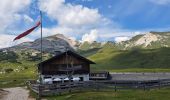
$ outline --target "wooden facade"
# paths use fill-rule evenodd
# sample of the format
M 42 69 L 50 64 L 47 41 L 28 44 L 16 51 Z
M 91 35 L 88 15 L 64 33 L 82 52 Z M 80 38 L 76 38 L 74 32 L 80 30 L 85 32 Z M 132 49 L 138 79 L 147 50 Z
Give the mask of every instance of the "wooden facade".
M 53 57 L 45 61 L 44 61 L 38 65 L 39 72 L 43 75 L 60 75 L 67 74 L 69 72 L 73 72 L 73 74 L 89 74 L 90 72 L 90 64 L 95 64 L 95 63 L 83 57 L 72 51 L 68 51 L 66 52 L 60 53 Z

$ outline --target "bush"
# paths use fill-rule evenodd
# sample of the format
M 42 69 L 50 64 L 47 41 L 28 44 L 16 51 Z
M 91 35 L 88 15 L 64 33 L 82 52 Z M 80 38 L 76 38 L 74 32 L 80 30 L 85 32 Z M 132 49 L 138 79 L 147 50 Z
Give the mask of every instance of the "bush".
M 11 68 L 7 68 L 9 69 L 5 69 L 5 73 L 10 73 L 14 70 Z
M 2 50 L 0 53 L 0 61 L 4 61 L 5 60 L 11 62 L 17 62 L 18 56 L 15 52 L 11 51 L 3 52 Z

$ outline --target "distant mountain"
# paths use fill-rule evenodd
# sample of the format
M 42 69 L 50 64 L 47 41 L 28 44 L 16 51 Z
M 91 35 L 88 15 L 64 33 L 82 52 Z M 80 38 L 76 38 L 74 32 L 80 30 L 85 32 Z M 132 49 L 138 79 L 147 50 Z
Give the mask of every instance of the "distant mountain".
M 50 53 L 54 53 L 56 51 L 65 51 L 67 49 L 74 50 L 75 47 L 76 49 L 76 43 L 78 42 L 71 39 L 66 38 L 64 35 L 60 34 L 57 34 L 52 36 L 46 37 L 45 36 L 42 40 L 42 46 L 43 52 Z M 26 42 L 19 44 L 18 45 L 7 48 L 2 49 L 4 50 L 8 50 L 16 52 L 22 51 L 26 50 L 24 51 L 33 51 L 38 53 L 39 51 L 40 53 L 41 45 L 41 39 L 36 39 L 35 41 L 31 42 Z
M 46 37 L 45 36 L 42 40 L 43 52 L 43 54 L 49 55 L 47 54 L 55 54 L 56 51 L 60 51 L 62 52 L 66 50 L 66 49 L 75 50 L 83 54 L 83 53 L 87 56 L 90 54 L 96 53 L 96 52 L 102 48 L 109 49 L 107 48 L 111 48 L 117 50 L 127 50 L 135 48 L 148 49 L 152 49 L 164 47 L 170 47 L 170 32 L 150 32 L 148 33 L 140 35 L 137 35 L 133 37 L 129 40 L 117 43 L 113 42 L 114 41 L 99 42 L 95 41 L 91 43 L 87 42 L 81 42 L 71 39 L 70 39 L 62 34 L 58 34 Z M 12 51 L 18 54 L 28 54 L 31 56 L 35 56 L 40 55 L 41 43 L 41 39 L 36 39 L 35 41 L 31 42 L 25 42 L 8 48 L 0 49 L 3 50 Z M 87 54 L 85 54 L 87 52 L 88 52 L 91 51 L 91 53 Z
M 56 51 L 64 51 L 67 49 L 65 48 L 72 50 L 88 50 L 92 49 L 105 47 L 106 45 L 111 44 L 116 48 L 122 50 L 124 50 L 134 48 L 151 49 L 163 47 L 170 47 L 170 32 L 150 32 L 145 34 L 139 35 L 137 35 L 133 37 L 129 40 L 117 43 L 113 42 L 114 41 L 99 42 L 95 41 L 91 43 L 87 42 L 81 42 L 71 39 L 70 39 L 62 34 L 58 34 L 51 36 L 45 37 L 42 39 L 43 51 L 44 52 L 49 53 L 53 53 Z M 41 44 L 41 39 L 36 39 L 35 41 L 31 42 L 26 42 L 7 48 L 2 49 L 4 50 L 8 50 L 16 52 L 21 51 L 27 50 L 38 52 L 40 51 L 41 47 L 40 42 Z
M 111 41 L 101 42 L 97 42 L 95 41 L 91 43 L 87 42 L 79 43 L 80 45 L 78 47 L 79 50 L 88 50 L 98 48 L 102 48 L 108 45 L 113 45 L 111 46 L 120 50 L 127 50 L 135 48 L 148 49 L 154 49 L 164 47 L 170 47 L 170 32 L 147 32 L 149 33 L 137 35 L 133 37 L 129 40 L 116 43 L 117 42 Z
M 117 68 L 170 68 L 170 64 L 169 62 L 170 58 L 169 54 L 170 48 L 170 32 L 148 32 L 150 33 L 135 36 L 130 39 L 130 40 L 122 42 L 116 43 L 112 41 L 100 42 L 95 41 L 91 43 L 87 42 L 81 42 L 74 40 L 68 38 L 61 34 L 57 34 L 52 36 L 45 37 L 42 39 L 43 45 L 43 60 L 49 58 L 54 55 L 56 51 L 60 51 L 62 52 L 66 50 L 66 48 L 72 50 L 74 50 L 78 52 L 82 55 L 88 58 L 97 63 L 96 65 L 92 65 L 92 69 L 99 70 L 111 70 Z M 25 42 L 12 47 L 6 48 L 0 50 L 0 62 L 5 63 L 11 62 L 12 63 L 18 63 L 16 64 L 23 63 L 24 65 L 23 61 L 34 62 L 34 63 L 39 62 L 41 56 L 40 54 L 41 44 L 40 46 L 41 40 L 39 39 L 34 40 L 36 41 L 30 42 Z
M 147 33 L 143 35 L 139 35 L 132 37 L 133 38 L 127 41 L 121 42 L 117 44 L 117 47 L 121 47 L 121 49 L 128 49 L 136 47 L 146 49 L 152 49 L 164 47 L 170 47 L 170 32 L 151 32 Z

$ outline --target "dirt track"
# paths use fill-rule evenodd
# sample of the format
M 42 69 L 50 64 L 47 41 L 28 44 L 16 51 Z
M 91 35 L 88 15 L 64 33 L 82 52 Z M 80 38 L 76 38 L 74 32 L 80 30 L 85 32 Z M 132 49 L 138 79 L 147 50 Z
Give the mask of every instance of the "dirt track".
M 4 90 L 3 94 L 0 99 L 1 100 L 33 100 L 35 99 L 29 98 L 29 91 L 22 87 L 15 87 L 13 88 L 6 88 L 2 90 Z

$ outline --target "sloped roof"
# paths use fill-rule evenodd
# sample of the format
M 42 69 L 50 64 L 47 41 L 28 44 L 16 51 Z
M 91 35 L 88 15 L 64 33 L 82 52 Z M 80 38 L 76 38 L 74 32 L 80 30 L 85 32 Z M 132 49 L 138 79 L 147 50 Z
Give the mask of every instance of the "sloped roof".
M 63 52 L 59 53 L 53 57 L 46 60 L 38 64 L 39 67 L 42 63 L 43 64 L 47 63 L 63 55 L 66 55 L 67 52 L 68 55 L 72 55 L 87 62 L 90 64 L 94 64 L 96 63 L 78 54 L 77 53 L 70 50 L 66 52 Z

